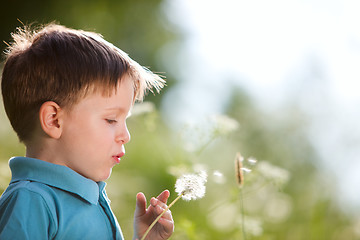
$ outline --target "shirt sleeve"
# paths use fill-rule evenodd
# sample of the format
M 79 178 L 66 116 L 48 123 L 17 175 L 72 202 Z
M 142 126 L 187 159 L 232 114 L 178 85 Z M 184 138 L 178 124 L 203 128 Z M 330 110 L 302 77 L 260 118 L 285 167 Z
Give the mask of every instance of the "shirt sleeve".
M 51 213 L 47 204 L 43 197 L 38 193 L 25 188 L 20 188 L 13 192 L 5 198 L 0 207 L 0 239 L 26 240 L 31 239 L 43 240 L 52 239 L 52 235 L 53 223 Z

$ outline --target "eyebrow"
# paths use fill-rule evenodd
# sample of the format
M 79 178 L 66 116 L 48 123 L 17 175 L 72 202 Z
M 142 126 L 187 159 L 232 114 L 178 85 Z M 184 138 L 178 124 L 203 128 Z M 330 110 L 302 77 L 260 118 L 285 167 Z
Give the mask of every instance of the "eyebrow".
M 107 111 L 115 111 L 113 110 L 120 112 L 126 112 L 124 108 L 118 107 L 111 107 L 104 109 Z M 132 114 L 131 115 L 132 106 L 129 110 L 129 112 L 127 114 L 126 118 L 130 117 Z

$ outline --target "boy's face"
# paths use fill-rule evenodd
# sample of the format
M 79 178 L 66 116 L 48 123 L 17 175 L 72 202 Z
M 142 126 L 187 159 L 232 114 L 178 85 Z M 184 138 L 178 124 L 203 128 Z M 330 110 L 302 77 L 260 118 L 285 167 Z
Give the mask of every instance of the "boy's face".
M 63 131 L 59 141 L 59 155 L 55 163 L 67 166 L 82 175 L 97 182 L 105 180 L 110 176 L 112 167 L 119 163 L 120 159 L 125 153 L 124 145 L 131 139 L 127 128 L 126 121 L 133 103 L 134 95 L 134 90 L 131 78 L 126 75 L 122 80 L 116 91 L 109 97 L 105 97 L 98 93 L 90 94 L 73 106 L 69 112 L 65 111 L 63 123 Z

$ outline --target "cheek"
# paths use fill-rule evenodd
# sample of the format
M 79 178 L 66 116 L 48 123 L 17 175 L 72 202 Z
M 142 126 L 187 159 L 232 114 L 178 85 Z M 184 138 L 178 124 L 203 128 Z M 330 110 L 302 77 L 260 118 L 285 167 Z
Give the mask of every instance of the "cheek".
M 84 121 L 74 121 L 67 127 L 65 132 L 66 138 L 72 146 L 68 146 L 71 148 L 75 148 L 79 151 L 84 151 L 84 154 L 88 156 L 100 152 L 111 142 L 114 137 L 115 133 L 115 128 L 107 123 L 101 119 L 96 118 L 94 119 L 89 117 Z
M 101 151 L 105 151 L 109 150 L 107 148 L 111 146 L 110 144 L 111 144 L 114 138 L 114 131 L 111 127 L 107 126 L 105 127 L 101 127 L 89 129 L 85 134 L 84 132 L 84 137 L 83 141 L 86 141 L 91 149 L 92 152 Z
M 70 148 L 74 148 L 82 151 L 86 151 L 86 148 L 93 144 L 91 143 L 95 141 L 96 141 L 98 137 L 94 133 L 95 130 L 96 132 L 96 127 L 92 127 L 87 124 L 81 124 L 81 122 L 74 122 L 74 123 L 67 127 L 65 131 L 64 132 L 64 139 L 68 144 Z M 88 149 L 88 151 L 90 150 L 92 149 Z

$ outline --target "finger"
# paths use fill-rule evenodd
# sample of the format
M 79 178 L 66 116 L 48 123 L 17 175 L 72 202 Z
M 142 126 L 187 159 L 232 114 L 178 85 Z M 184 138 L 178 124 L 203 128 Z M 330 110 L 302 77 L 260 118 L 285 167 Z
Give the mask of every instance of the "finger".
M 160 219 L 159 219 L 158 223 L 162 225 L 165 232 L 168 236 L 172 235 L 172 234 L 174 230 L 174 223 L 172 219 L 171 220 L 163 218 L 162 218 Z
M 141 192 L 139 192 L 136 196 L 136 205 L 135 212 L 134 216 L 137 217 L 144 215 L 146 212 L 146 199 L 145 195 Z
M 155 208 L 155 207 L 159 206 L 164 209 L 167 208 L 167 205 L 163 202 L 158 199 L 153 197 L 152 199 L 151 197 L 150 204 L 151 206 Z
M 164 213 L 163 214 L 161 218 L 167 219 L 168 220 L 172 220 L 172 215 L 170 210 L 168 209 L 164 212 L 165 209 L 158 206 L 157 205 L 156 212 L 158 214 Z
M 168 206 L 162 202 L 154 198 L 153 197 L 150 201 L 150 203 L 153 208 L 156 215 L 159 215 L 163 213 L 162 218 L 166 218 L 167 219 L 172 220 L 172 217 L 170 209 L 168 209 L 167 210 Z M 164 211 L 166 208 L 167 209 L 166 211 L 165 213 Z
M 164 190 L 162 193 L 157 196 L 157 199 L 166 204 L 168 199 L 170 195 L 170 192 L 168 190 Z

